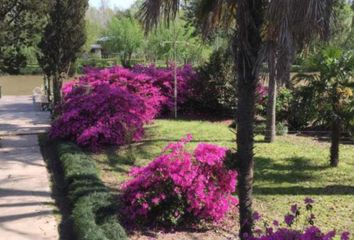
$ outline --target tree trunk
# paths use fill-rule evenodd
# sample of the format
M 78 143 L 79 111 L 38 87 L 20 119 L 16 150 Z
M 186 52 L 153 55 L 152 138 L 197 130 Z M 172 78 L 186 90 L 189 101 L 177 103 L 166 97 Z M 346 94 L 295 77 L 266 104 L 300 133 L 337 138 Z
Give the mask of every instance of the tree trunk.
M 253 174 L 254 163 L 253 152 L 254 141 L 253 136 L 254 124 L 256 88 L 250 84 L 245 84 L 239 83 L 238 86 L 240 90 L 238 91 L 239 95 L 238 108 L 236 120 L 237 120 L 237 155 L 236 155 L 238 163 L 238 187 L 237 189 L 239 198 L 240 222 L 240 238 L 243 239 L 246 233 L 249 237 L 252 233 L 253 226 L 252 209 Z
M 61 102 L 61 94 L 62 84 L 63 80 L 61 75 L 60 77 L 60 74 L 55 74 L 54 78 L 53 79 L 53 97 L 54 107 L 58 106 Z
M 47 76 L 47 94 L 46 92 L 48 99 L 49 104 L 52 100 L 51 97 L 51 90 L 52 92 L 51 87 L 51 77 L 49 76 Z
M 275 65 L 275 57 L 271 56 L 268 62 L 269 72 L 269 79 L 268 94 L 267 111 L 266 124 L 265 141 L 270 143 L 274 141 L 275 140 L 276 132 L 276 109 L 277 87 L 277 83 Z
M 341 131 L 341 126 L 339 118 L 337 118 L 337 119 L 333 121 L 332 126 L 331 139 L 330 158 L 330 163 L 331 167 L 337 167 L 339 163 L 339 147 Z
M 252 211 L 253 174 L 254 160 L 253 156 L 254 138 L 253 140 L 256 94 L 256 87 L 259 80 L 259 54 L 262 42 L 260 34 L 264 16 L 264 1 L 259 0 L 255 1 L 243 0 L 237 1 L 237 10 L 236 14 L 237 22 L 237 32 L 234 41 L 234 48 L 236 53 L 235 58 L 237 74 L 237 81 L 238 99 L 236 120 L 237 124 L 237 150 L 236 159 L 238 167 L 238 188 L 240 219 L 240 230 L 239 235 L 242 240 L 252 235 L 253 224 Z

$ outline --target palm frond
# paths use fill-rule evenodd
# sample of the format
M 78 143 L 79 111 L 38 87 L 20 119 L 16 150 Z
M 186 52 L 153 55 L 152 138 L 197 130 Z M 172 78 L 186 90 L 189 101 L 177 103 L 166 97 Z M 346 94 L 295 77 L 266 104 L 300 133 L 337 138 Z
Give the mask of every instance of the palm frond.
M 145 0 L 142 4 L 140 9 L 138 12 L 138 17 L 143 24 L 146 32 L 149 32 L 152 28 L 157 26 L 160 20 L 163 19 L 167 22 L 175 18 L 180 6 L 180 0 Z
M 264 37 L 266 42 L 265 49 L 266 58 L 272 52 L 276 51 L 278 60 L 276 64 L 278 79 L 283 79 L 290 70 L 289 67 L 291 64 L 293 58 L 293 54 L 297 46 L 303 46 L 310 42 L 310 40 L 316 37 L 319 37 L 323 39 L 328 39 L 330 33 L 329 29 L 332 16 L 332 9 L 336 0 L 271 0 L 269 4 L 267 16 L 267 22 L 265 29 Z
M 189 4 L 194 4 L 193 9 L 195 16 L 194 16 L 196 20 L 201 27 L 203 34 L 206 35 L 211 31 L 218 27 L 222 27 L 229 28 L 231 24 L 235 21 L 236 1 L 230 0 L 196 0 L 186 3 L 189 1 L 183 1 L 184 3 Z M 167 23 L 174 19 L 182 4 L 182 0 L 145 0 L 142 4 L 138 13 L 138 17 L 143 24 L 146 32 L 150 31 L 154 27 L 158 25 L 159 21 L 163 20 Z
M 236 6 L 236 1 L 228 0 L 199 0 L 195 2 L 196 6 L 195 7 L 195 17 L 200 24 L 204 36 L 205 36 L 212 31 L 220 27 L 226 29 L 230 29 L 231 26 L 234 25 L 235 20 Z

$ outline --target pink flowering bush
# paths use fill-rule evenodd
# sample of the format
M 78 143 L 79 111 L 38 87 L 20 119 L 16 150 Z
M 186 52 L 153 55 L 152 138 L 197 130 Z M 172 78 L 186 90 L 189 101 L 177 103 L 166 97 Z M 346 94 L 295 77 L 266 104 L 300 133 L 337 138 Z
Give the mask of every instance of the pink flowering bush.
M 257 100 L 257 104 L 262 105 L 266 104 L 266 99 L 268 95 L 268 87 L 264 85 L 261 83 L 260 82 L 257 86 L 256 90 Z
M 144 132 L 143 126 L 147 119 L 146 110 L 143 99 L 133 94 L 122 88 L 105 83 L 88 87 L 81 85 L 74 86 L 71 91 L 66 93 L 64 102 L 60 107 L 61 115 L 56 118 L 52 125 L 50 132 L 50 137 L 72 140 L 81 146 L 89 148 L 94 151 L 99 150 L 102 146 L 115 144 L 120 146 L 129 140 L 140 140 Z
M 108 83 L 115 86 L 118 86 L 128 91 L 141 97 L 145 100 L 148 115 L 150 119 L 152 119 L 161 113 L 162 110 L 172 110 L 174 105 L 174 70 L 172 66 L 165 68 L 158 68 L 153 65 L 147 66 L 137 65 L 131 69 L 118 66 L 103 69 L 91 68 L 86 68 L 86 74 L 77 81 L 72 83 L 70 83 L 63 88 L 64 95 L 71 92 L 72 86 L 77 84 L 82 85 L 98 85 L 104 83 Z M 196 73 L 190 65 L 185 65 L 185 66 L 177 68 L 177 78 L 178 100 L 179 105 L 184 103 L 189 94 L 191 82 L 196 78 Z
M 123 211 L 125 215 L 130 217 L 134 221 L 139 221 L 143 223 L 151 223 L 171 226 L 191 221 L 191 222 L 203 220 L 217 222 L 222 220 L 230 209 L 238 203 L 236 198 L 231 194 L 235 191 L 237 172 L 226 169 L 223 164 L 226 152 L 225 148 L 214 145 L 204 143 L 200 143 L 193 152 L 186 151 L 186 145 L 192 138 L 190 135 L 178 142 L 169 144 L 157 158 L 146 167 L 132 169 L 130 175 L 132 179 L 125 182 L 122 187 L 122 200 L 125 207 Z
M 301 208 L 296 204 L 292 205 L 289 213 L 284 216 L 284 222 L 281 226 L 278 221 L 273 221 L 273 226 L 270 226 L 266 223 L 262 224 L 266 227 L 265 231 L 258 229 L 255 230 L 255 236 L 246 238 L 249 240 L 309 240 L 329 240 L 340 239 L 336 237 L 336 231 L 323 232 L 320 228 L 315 226 L 315 220 L 316 218 L 312 211 L 314 202 L 311 198 L 307 198 L 304 200 L 306 212 L 309 214 L 304 219 L 300 219 L 300 212 Z M 299 222 L 300 220 L 304 220 L 304 226 L 299 230 L 294 228 L 295 223 Z M 349 240 L 349 232 L 343 232 L 340 237 L 341 240 Z M 261 217 L 256 211 L 253 216 L 255 221 L 259 221 Z
M 153 85 L 159 88 L 161 94 L 164 98 L 163 109 L 168 110 L 173 109 L 174 105 L 174 65 L 172 64 L 167 68 L 158 68 L 153 65 L 148 66 L 138 65 L 134 66 L 132 70 L 135 73 L 141 73 L 145 74 L 149 76 L 153 79 Z M 192 92 L 192 88 L 191 86 L 198 76 L 192 66 L 187 64 L 181 67 L 178 67 L 176 73 L 177 78 L 178 102 L 180 106 L 191 96 Z
M 57 119 L 53 122 L 50 134 L 51 138 L 60 138 L 74 141 L 79 145 L 94 151 L 100 150 L 104 145 L 121 145 L 131 141 L 136 141 L 142 138 L 144 133 L 143 128 L 144 124 L 150 122 L 159 115 L 164 110 L 170 110 L 173 106 L 173 68 L 157 68 L 153 66 L 146 67 L 140 65 L 130 69 L 117 66 L 105 69 L 85 68 L 86 74 L 77 80 L 65 83 L 62 90 L 63 94 L 63 104 L 56 109 L 60 114 Z M 193 69 L 188 65 L 177 69 L 178 86 L 179 96 L 179 103 L 183 103 L 187 95 L 189 82 L 193 80 L 195 76 Z

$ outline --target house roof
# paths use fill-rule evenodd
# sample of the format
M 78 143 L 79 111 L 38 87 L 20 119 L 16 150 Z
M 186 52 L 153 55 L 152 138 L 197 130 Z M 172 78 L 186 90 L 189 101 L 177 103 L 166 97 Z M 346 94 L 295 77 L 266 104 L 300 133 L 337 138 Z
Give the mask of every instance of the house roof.
M 102 49 L 102 46 L 99 44 L 92 44 L 91 47 L 91 49 Z

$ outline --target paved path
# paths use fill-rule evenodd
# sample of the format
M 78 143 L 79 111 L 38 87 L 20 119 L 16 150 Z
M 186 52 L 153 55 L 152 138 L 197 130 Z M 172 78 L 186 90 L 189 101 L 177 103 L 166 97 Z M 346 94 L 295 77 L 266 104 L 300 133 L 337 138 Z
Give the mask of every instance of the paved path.
M 27 96 L 22 96 L 18 97 L 3 97 L 0 101 L 0 207 L 0 239 L 13 240 L 27 240 L 58 239 L 57 222 L 53 215 L 54 203 L 51 197 L 50 184 L 49 178 L 46 167 L 41 154 L 36 133 L 46 130 L 49 126 L 49 114 L 44 112 L 40 112 L 38 106 L 33 105 L 31 97 Z

